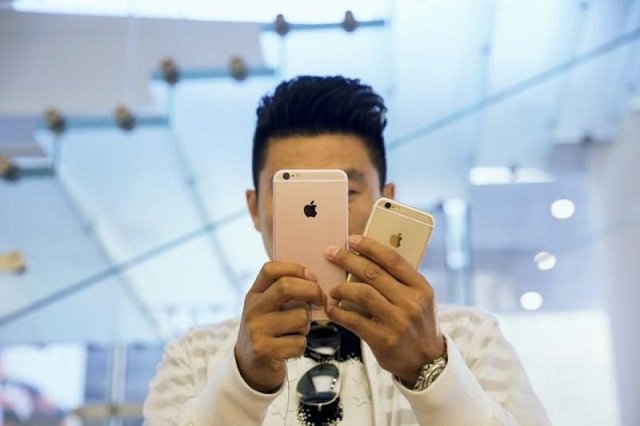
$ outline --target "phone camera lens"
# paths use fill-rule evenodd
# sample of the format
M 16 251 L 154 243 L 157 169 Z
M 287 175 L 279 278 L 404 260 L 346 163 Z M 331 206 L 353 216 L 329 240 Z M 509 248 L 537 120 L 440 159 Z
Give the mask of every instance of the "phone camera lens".
M 283 179 L 286 180 L 288 180 L 290 178 L 290 174 L 287 172 L 286 171 L 283 175 Z
M 391 204 L 390 202 L 386 202 L 384 205 L 385 208 L 387 209 L 391 208 Z

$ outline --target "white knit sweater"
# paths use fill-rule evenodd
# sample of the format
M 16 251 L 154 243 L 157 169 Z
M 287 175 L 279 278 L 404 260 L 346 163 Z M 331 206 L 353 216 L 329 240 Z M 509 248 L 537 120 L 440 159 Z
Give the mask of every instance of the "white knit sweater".
M 446 337 L 448 348 L 448 365 L 438 379 L 427 390 L 416 392 L 407 389 L 379 366 L 367 345 L 362 343 L 363 368 L 348 372 L 352 379 L 343 381 L 341 395 L 350 397 L 344 401 L 344 419 L 342 425 L 449 425 L 453 426 L 514 425 L 550 425 L 544 409 L 532 389 L 514 350 L 504 337 L 495 318 L 475 309 L 440 305 L 438 317 L 440 326 Z M 288 361 L 288 380 L 278 393 L 262 394 L 249 387 L 239 374 L 233 353 L 239 322 L 234 320 L 219 324 L 197 327 L 167 346 L 144 405 L 145 424 L 150 425 L 208 425 L 241 426 L 299 425 L 296 415 L 296 381 L 308 367 L 303 359 Z M 367 403 L 354 403 L 359 398 Z

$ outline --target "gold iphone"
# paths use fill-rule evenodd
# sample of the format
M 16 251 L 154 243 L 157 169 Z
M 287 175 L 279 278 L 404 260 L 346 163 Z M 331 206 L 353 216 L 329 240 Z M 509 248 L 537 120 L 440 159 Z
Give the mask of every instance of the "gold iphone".
M 435 226 L 435 220 L 432 215 L 396 201 L 383 197 L 376 201 L 366 224 L 364 235 L 374 239 L 379 242 L 398 251 L 408 263 L 417 269 L 421 262 Z M 339 302 L 342 308 L 356 311 L 368 316 L 369 314 L 360 306 L 345 300 Z M 354 281 L 353 277 L 349 274 L 347 281 Z
M 334 286 L 345 281 L 346 275 L 345 270 L 325 259 L 324 250 L 331 245 L 347 248 L 348 226 L 348 179 L 344 170 L 330 169 L 289 169 L 276 172 L 273 179 L 273 260 L 296 262 L 316 274 L 320 286 L 327 295 Z M 312 311 L 312 320 L 327 320 L 323 307 L 313 306 Z

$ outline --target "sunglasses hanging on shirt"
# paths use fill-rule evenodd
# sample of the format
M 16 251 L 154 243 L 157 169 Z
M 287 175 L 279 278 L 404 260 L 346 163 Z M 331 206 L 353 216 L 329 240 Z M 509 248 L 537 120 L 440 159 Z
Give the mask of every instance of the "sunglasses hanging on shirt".
M 320 363 L 304 373 L 297 385 L 297 392 L 299 401 L 308 406 L 317 407 L 319 411 L 324 406 L 336 401 L 339 395 L 340 385 L 340 371 L 335 361 L 340 349 L 341 336 L 338 328 L 331 324 L 323 325 L 313 322 L 307 337 L 307 346 L 305 355 Z

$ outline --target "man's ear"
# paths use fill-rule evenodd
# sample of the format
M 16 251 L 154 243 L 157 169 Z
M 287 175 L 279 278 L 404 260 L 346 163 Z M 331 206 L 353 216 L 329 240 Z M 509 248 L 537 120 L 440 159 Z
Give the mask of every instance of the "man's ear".
M 382 191 L 382 195 L 387 198 L 392 199 L 396 198 L 395 197 L 395 184 L 390 182 L 390 183 L 385 184 Z
M 246 194 L 247 207 L 250 214 L 256 230 L 260 232 L 259 224 L 258 211 L 258 195 L 255 190 L 247 189 Z

